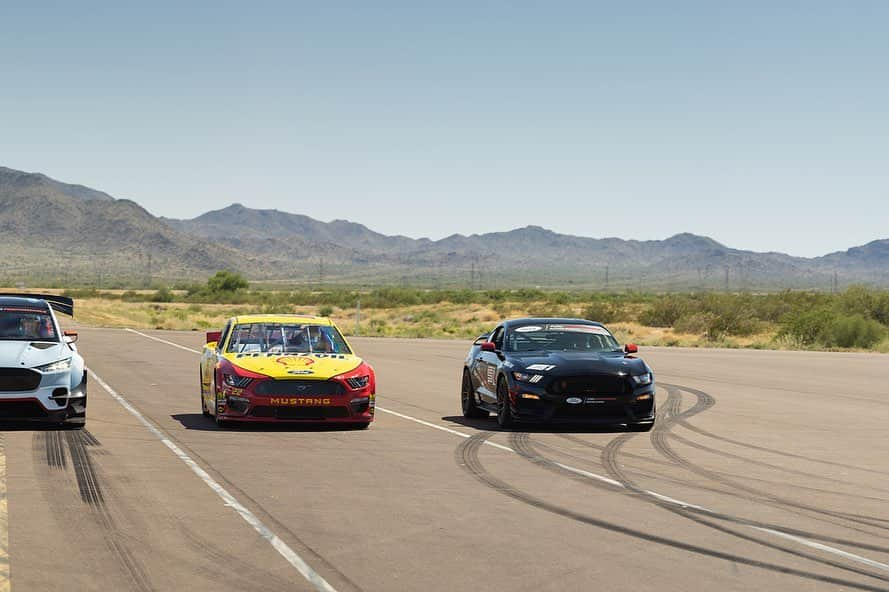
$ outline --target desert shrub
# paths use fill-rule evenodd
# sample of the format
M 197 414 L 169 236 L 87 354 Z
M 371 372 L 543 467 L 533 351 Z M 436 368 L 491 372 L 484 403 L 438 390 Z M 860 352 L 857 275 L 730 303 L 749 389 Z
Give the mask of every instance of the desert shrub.
M 318 310 L 318 314 L 323 317 L 328 317 L 332 315 L 334 310 L 332 306 L 328 305 L 322 305 Z
M 715 315 L 709 312 L 697 312 L 684 315 L 677 320 L 674 324 L 674 329 L 679 332 L 684 333 L 701 335 L 709 332 L 711 325 L 714 321 Z
M 830 320 L 823 329 L 819 337 L 820 342 L 829 347 L 860 348 L 870 348 L 882 340 L 886 334 L 885 327 L 877 321 L 867 318 L 860 314 L 853 315 L 839 315 Z
M 789 337 L 804 346 L 810 346 L 816 344 L 827 326 L 835 319 L 835 313 L 828 308 L 822 307 L 816 309 L 799 311 L 786 315 L 781 324 L 778 337 Z
M 226 270 L 221 270 L 207 280 L 206 288 L 210 293 L 233 292 L 247 289 L 250 283 L 240 274 Z
M 606 323 L 616 322 L 629 320 L 630 315 L 629 312 L 623 304 L 619 302 L 605 301 L 593 301 L 583 308 L 582 315 L 585 319 Z
M 152 302 L 170 302 L 174 301 L 174 296 L 172 292 L 166 287 L 161 287 L 153 294 L 148 297 L 148 300 Z
M 672 295 L 662 297 L 657 300 L 648 308 L 641 313 L 639 321 L 644 325 L 658 327 L 672 327 L 680 317 L 691 312 L 692 313 L 688 298 Z

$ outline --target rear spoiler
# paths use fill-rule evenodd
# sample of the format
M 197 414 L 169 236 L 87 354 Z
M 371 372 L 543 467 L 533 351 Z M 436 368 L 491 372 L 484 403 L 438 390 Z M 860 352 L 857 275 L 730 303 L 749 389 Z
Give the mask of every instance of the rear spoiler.
M 6 293 L 0 293 L 0 297 L 11 297 L 37 299 L 46 301 L 55 311 L 74 317 L 74 304 L 73 299 L 64 296 L 45 294 Z

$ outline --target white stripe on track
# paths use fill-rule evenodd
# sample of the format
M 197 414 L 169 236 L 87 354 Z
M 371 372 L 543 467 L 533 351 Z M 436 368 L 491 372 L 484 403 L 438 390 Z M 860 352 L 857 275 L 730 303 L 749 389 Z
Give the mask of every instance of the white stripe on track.
M 874 568 L 889 572 L 889 565 L 839 549 L 787 533 L 778 530 L 749 525 L 751 529 L 795 542 L 802 545 L 839 556 Z M 428 427 L 465 438 L 470 438 L 471 434 L 466 433 L 381 407 L 377 405 L 376 410 Z M 575 474 L 623 489 L 628 489 L 625 485 L 608 477 L 559 463 L 554 463 L 559 467 Z M 701 506 L 679 500 L 651 491 L 646 490 L 642 493 L 666 503 L 686 509 L 693 509 L 712 514 L 717 514 L 717 512 Z M 176 343 L 152 336 L 133 329 L 125 329 L 129 332 L 194 353 L 200 354 L 201 352 Z M 501 450 L 513 453 L 518 453 L 510 447 L 485 440 L 485 444 Z
M 230 507 L 264 539 L 270 543 L 274 549 L 320 592 L 337 592 L 334 588 L 316 572 L 290 547 L 272 531 L 248 509 L 214 479 L 177 445 L 169 439 L 163 431 L 140 413 L 132 404 L 119 394 L 90 368 L 89 371 L 92 379 L 99 383 L 107 393 L 137 419 L 156 437 L 166 446 L 208 486 L 221 498 L 226 506 Z

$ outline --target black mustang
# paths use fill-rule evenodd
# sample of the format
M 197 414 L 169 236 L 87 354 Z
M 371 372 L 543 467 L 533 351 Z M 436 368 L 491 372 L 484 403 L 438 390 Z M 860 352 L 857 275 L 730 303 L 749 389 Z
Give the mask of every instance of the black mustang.
M 622 348 L 611 333 L 600 323 L 579 319 L 545 318 L 526 318 L 502 322 L 491 334 L 482 336 L 475 341 L 465 361 L 462 381 L 461 398 L 463 415 L 468 418 L 480 418 L 494 412 L 501 427 L 507 428 L 517 422 L 624 424 L 632 431 L 648 431 L 653 427 L 656 413 L 654 374 L 645 362 L 631 355 L 639 351 L 634 344 Z

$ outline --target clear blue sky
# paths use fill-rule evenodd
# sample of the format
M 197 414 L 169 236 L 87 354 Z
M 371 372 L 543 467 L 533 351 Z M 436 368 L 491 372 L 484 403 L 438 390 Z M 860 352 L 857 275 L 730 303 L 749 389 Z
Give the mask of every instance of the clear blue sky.
M 532 224 L 583 236 L 655 239 L 686 231 L 709 236 L 732 247 L 813 256 L 889 237 L 889 1 L 508 2 L 475 0 L 471 2 L 4 2 L 0 13 L 0 164 L 86 185 L 137 201 L 156 215 L 185 218 L 238 201 L 254 208 L 275 208 L 326 220 L 349 218 L 384 233 L 432 237 L 506 230 Z

